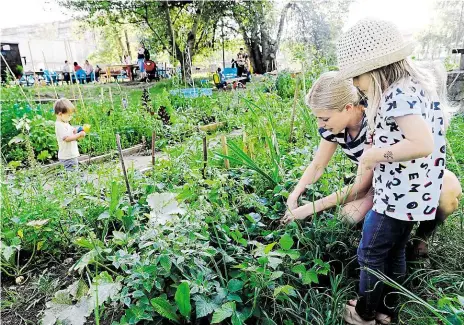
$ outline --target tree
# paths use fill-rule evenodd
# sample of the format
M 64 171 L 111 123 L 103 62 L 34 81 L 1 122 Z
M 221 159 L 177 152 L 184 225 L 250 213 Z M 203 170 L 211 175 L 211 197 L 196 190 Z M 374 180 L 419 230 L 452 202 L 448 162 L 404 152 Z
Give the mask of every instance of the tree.
M 464 48 L 464 2 L 459 0 L 453 0 L 449 1 L 437 1 L 435 4 L 435 19 L 419 37 L 419 42 L 421 46 L 421 58 L 426 59 L 433 59 L 441 57 L 443 54 L 448 55 L 451 53 L 451 49 Z
M 279 8 L 279 3 L 274 1 L 253 1 L 237 0 L 231 8 L 233 17 L 239 26 L 239 32 L 241 33 L 251 58 L 251 62 L 255 72 L 262 73 L 275 69 L 275 58 L 283 37 L 288 36 L 298 42 L 309 44 L 323 55 L 334 49 L 333 40 L 340 33 L 343 23 L 344 14 L 352 0 L 325 0 L 289 1 Z M 286 24 L 292 32 L 285 34 Z M 291 15 L 292 20 L 287 19 Z
M 198 51 L 210 44 L 214 34 L 214 29 L 228 4 L 226 1 L 155 1 L 133 0 L 58 0 L 61 5 L 85 13 L 87 19 L 95 24 L 103 25 L 106 21 L 101 17 L 107 17 L 112 23 L 121 24 L 134 24 L 149 30 L 152 34 L 153 48 L 166 51 L 180 62 L 184 78 L 190 79 L 191 74 L 190 67 L 187 63 L 188 57 L 193 58 Z

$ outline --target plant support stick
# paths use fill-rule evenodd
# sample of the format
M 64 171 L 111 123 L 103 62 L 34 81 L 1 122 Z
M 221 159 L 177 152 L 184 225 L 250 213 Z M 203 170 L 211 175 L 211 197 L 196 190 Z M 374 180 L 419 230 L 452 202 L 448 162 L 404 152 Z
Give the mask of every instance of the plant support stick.
M 129 197 L 131 205 L 134 205 L 134 203 L 131 192 L 126 170 L 124 162 L 124 159 L 121 146 L 120 135 L 118 134 L 116 134 L 116 139 L 118 150 L 122 168 L 123 173 L 126 185 L 127 190 Z
M 294 100 L 292 111 L 290 128 L 289 143 L 292 143 L 293 134 L 294 122 L 295 118 L 297 101 L 298 97 L 298 79 L 296 79 L 295 87 Z
M 156 131 L 153 131 L 152 134 L 151 149 L 152 153 L 151 151 L 152 157 L 152 165 L 154 168 L 155 164 L 155 141 Z
M 208 156 L 207 155 L 207 139 L 205 135 L 203 138 L 203 170 L 202 172 L 204 180 L 206 177 L 206 169 Z
M 227 156 L 228 154 L 227 140 L 225 136 L 223 134 L 221 137 L 222 148 L 223 150 L 223 154 Z M 226 159 L 224 160 L 225 168 L 228 169 L 230 168 L 230 164 L 228 159 Z

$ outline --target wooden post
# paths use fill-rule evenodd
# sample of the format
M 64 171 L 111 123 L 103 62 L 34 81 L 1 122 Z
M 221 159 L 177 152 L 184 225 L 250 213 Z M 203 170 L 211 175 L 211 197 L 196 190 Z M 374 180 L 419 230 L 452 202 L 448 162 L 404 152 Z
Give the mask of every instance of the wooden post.
M 112 94 L 111 87 L 109 87 L 109 95 L 112 108 L 112 111 L 114 111 L 114 106 Z
M 208 157 L 207 152 L 207 139 L 205 135 L 203 138 L 203 169 L 202 173 L 203 175 L 203 179 L 206 179 L 206 170 Z
M 155 141 L 156 133 L 155 129 L 152 133 L 151 149 L 152 153 L 151 152 L 152 156 L 152 165 L 155 166 Z
M 101 88 L 100 96 L 101 98 L 101 104 L 103 104 L 104 98 L 104 91 L 102 86 Z
M 123 173 L 125 179 L 126 187 L 131 205 L 134 205 L 134 203 L 130 188 L 130 184 L 129 183 L 125 166 L 124 161 L 124 159 L 122 151 L 120 139 L 120 136 L 117 132 L 116 137 L 117 146 L 118 150 L 121 164 Z
M 223 151 L 223 154 L 227 156 L 228 154 L 227 140 L 224 134 L 223 136 L 222 134 L 221 139 L 222 147 Z M 230 164 L 228 159 L 226 159 L 224 160 L 225 168 L 228 169 L 230 168 Z
M 251 142 L 250 140 L 249 145 L 250 158 L 254 159 L 254 145 L 252 141 Z
M 295 118 L 297 101 L 298 101 L 298 90 L 299 92 L 298 83 L 298 79 L 296 79 L 295 88 L 294 99 L 292 111 L 290 128 L 289 141 L 290 145 L 292 143 L 293 133 L 294 122 Z

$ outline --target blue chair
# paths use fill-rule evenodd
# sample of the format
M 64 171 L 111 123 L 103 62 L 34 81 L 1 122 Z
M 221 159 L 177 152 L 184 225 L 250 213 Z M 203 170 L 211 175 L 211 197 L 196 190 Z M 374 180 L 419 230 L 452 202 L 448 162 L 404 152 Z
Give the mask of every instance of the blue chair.
M 44 70 L 44 74 L 43 74 L 45 81 L 46 79 L 47 84 L 53 83 L 56 84 L 57 82 L 58 77 L 56 72 L 54 71 L 52 71 Z
M 228 79 L 236 78 L 237 76 L 237 68 L 224 68 L 223 73 L 225 77 L 226 81 Z
M 87 76 L 84 70 L 82 69 L 79 70 L 75 72 L 77 80 L 78 80 L 80 84 L 82 84 L 86 82 Z

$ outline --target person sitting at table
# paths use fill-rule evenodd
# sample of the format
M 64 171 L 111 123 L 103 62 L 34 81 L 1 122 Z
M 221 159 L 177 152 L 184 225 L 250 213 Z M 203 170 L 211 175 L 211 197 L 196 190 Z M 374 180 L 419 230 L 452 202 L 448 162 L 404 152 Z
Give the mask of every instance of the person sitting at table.
M 74 71 L 77 72 L 77 71 L 82 69 L 82 67 L 77 64 L 79 63 L 75 62 L 74 63 Z
M 85 60 L 84 69 L 86 73 L 86 81 L 89 82 L 91 81 L 91 75 L 93 71 L 94 70 L 92 65 L 90 64 L 88 60 Z
M 63 82 L 68 83 L 71 81 L 70 76 L 71 68 L 67 60 L 65 60 L 65 63 L 63 67 L 62 66 L 63 78 Z

